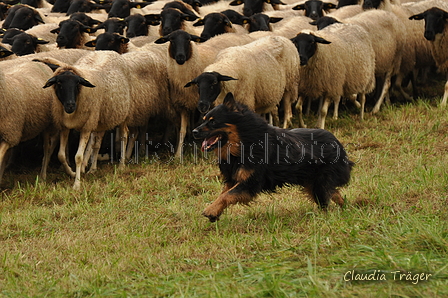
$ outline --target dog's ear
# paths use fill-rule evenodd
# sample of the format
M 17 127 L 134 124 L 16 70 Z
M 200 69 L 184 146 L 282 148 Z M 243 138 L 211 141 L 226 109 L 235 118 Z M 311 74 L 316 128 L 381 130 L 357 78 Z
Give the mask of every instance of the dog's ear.
M 228 108 L 233 111 L 239 111 L 237 104 L 232 93 L 230 92 L 228 93 L 227 93 L 223 101 L 223 105 L 224 105 Z

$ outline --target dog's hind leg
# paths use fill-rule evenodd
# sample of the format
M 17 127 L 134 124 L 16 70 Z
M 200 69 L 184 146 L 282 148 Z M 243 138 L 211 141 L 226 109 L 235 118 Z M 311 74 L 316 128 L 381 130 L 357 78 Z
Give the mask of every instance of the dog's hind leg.
M 239 203 L 246 204 L 253 200 L 254 196 L 247 191 L 239 188 L 240 184 L 236 184 L 236 185 L 220 194 L 218 198 L 211 204 L 206 208 L 202 214 L 207 217 L 208 217 L 211 222 L 214 222 L 219 219 L 220 216 L 227 207 Z
M 336 189 L 331 198 L 331 200 L 341 207 L 344 205 L 344 200 L 339 191 L 337 190 Z

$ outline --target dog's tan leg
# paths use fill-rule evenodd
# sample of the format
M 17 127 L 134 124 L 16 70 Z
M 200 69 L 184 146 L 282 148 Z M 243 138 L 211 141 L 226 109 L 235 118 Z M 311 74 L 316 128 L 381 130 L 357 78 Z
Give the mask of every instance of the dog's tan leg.
M 337 204 L 341 207 L 344 205 L 344 200 L 339 191 L 337 189 L 333 194 L 331 198 L 331 200 Z
M 215 222 L 226 208 L 230 205 L 241 203 L 246 204 L 253 200 L 253 196 L 245 190 L 239 190 L 238 187 L 241 184 L 236 184 L 236 185 L 220 194 L 216 200 L 210 205 L 206 208 L 202 214 L 207 217 L 208 217 L 211 222 Z

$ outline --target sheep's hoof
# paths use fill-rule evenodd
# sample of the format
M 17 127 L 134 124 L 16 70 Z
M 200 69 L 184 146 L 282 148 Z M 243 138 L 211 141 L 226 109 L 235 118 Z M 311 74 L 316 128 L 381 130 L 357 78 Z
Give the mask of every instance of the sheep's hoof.
M 73 190 L 78 191 L 81 189 L 81 184 L 79 180 L 75 181 L 75 182 L 73 186 Z

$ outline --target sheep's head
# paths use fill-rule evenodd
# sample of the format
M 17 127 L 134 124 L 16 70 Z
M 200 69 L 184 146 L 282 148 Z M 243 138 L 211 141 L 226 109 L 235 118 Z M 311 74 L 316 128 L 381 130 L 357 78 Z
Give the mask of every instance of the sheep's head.
M 47 81 L 43 88 L 47 88 L 53 85 L 56 94 L 59 100 L 62 104 L 66 113 L 69 114 L 73 113 L 76 109 L 77 105 L 77 100 L 80 89 L 80 86 L 83 86 L 91 88 L 96 87 L 85 79 L 71 71 L 67 70 L 55 75 Z
M 434 41 L 436 34 L 442 34 L 444 30 L 448 17 L 448 12 L 435 7 L 429 9 L 422 13 L 414 15 L 408 18 L 411 20 L 420 20 L 425 19 L 425 30 L 424 35 L 427 40 Z
M 310 33 L 301 32 L 295 37 L 291 40 L 297 48 L 299 54 L 300 60 L 300 65 L 302 66 L 307 65 L 310 58 L 316 53 L 317 47 L 317 43 L 330 44 L 330 42 L 320 37 Z
M 185 85 L 185 87 L 189 87 L 194 85 L 198 85 L 199 95 L 198 110 L 202 113 L 208 112 L 210 108 L 221 92 L 221 82 L 233 80 L 238 80 L 230 76 L 222 75 L 217 72 L 205 72 L 200 75 Z

